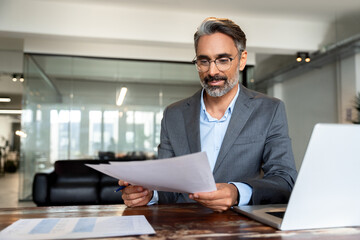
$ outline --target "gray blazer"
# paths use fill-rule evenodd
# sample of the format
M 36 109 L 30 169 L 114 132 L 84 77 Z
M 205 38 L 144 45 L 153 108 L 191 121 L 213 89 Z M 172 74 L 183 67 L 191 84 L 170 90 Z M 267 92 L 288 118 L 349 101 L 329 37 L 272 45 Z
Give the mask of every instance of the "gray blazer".
M 240 92 L 235 105 L 213 172 L 216 183 L 237 182 L 242 182 L 251 186 L 253 190 L 250 204 L 286 203 L 289 197 L 297 176 L 290 139 L 288 135 L 288 128 L 284 104 L 279 100 L 248 89 L 240 84 Z M 170 105 L 164 110 L 161 126 L 161 137 L 158 149 L 158 158 L 166 158 L 183 155 L 201 151 L 200 134 L 200 107 L 201 89 L 193 96 Z M 159 203 L 192 202 L 186 194 L 179 193 L 159 192 Z

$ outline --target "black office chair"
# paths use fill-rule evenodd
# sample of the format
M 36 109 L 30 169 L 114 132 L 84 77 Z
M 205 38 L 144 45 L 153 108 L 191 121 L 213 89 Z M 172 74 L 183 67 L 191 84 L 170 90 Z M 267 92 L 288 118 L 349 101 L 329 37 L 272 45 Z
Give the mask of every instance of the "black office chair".
M 107 161 L 111 160 L 115 160 L 115 153 L 110 151 L 105 152 L 101 151 L 100 152 L 99 150 L 98 155 L 99 160 L 105 160 Z

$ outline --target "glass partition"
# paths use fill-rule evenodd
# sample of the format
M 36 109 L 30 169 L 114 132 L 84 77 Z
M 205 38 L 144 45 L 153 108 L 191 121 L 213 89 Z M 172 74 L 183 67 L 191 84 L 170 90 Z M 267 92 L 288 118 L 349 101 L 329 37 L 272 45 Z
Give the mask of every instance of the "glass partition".
M 200 87 L 197 73 L 193 65 L 189 63 L 182 63 L 90 58 L 80 57 L 25 54 L 25 80 L 22 125 L 22 129 L 28 136 L 21 141 L 20 186 L 20 200 L 31 199 L 32 182 L 35 173 L 51 171 L 55 161 L 62 159 L 68 160 L 75 159 L 98 159 L 100 152 L 112 152 L 115 156 L 120 158 L 129 154 L 140 153 L 150 158 L 156 157 L 156 149 L 160 139 L 160 127 L 163 109 L 169 104 L 194 94 Z M 121 105 L 116 105 L 122 88 L 126 88 L 127 92 Z

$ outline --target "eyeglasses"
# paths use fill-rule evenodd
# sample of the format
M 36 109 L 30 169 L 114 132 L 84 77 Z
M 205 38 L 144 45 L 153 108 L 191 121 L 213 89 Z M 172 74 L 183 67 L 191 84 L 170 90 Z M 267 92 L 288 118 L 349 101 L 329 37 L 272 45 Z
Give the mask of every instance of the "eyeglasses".
M 209 71 L 211 63 L 214 62 L 219 71 L 225 71 L 231 68 L 232 62 L 236 57 L 239 54 L 236 54 L 234 58 L 228 57 L 224 57 L 216 58 L 215 60 L 201 59 L 195 59 L 191 62 L 195 64 L 198 72 L 205 72 Z

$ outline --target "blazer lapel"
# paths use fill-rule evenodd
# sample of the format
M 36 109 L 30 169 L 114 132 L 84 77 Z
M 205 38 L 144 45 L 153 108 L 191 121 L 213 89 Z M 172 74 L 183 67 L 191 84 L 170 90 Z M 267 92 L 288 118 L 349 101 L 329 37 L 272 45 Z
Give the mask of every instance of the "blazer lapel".
M 200 90 L 192 97 L 184 104 L 186 104 L 183 110 L 183 114 L 185 125 L 186 133 L 188 141 L 190 152 L 193 153 L 200 152 L 201 150 L 200 137 L 200 100 L 201 90 Z
M 240 85 L 241 89 L 235 104 L 231 117 L 227 130 L 222 143 L 221 147 L 213 172 L 214 176 L 218 169 L 235 141 L 241 132 L 246 123 L 251 115 L 255 107 L 253 102 L 251 100 L 253 97 L 249 95 L 247 89 Z

